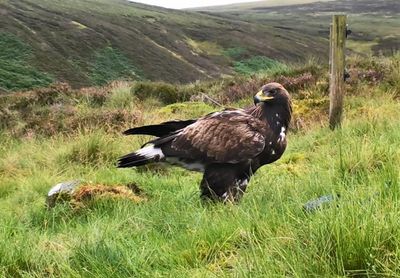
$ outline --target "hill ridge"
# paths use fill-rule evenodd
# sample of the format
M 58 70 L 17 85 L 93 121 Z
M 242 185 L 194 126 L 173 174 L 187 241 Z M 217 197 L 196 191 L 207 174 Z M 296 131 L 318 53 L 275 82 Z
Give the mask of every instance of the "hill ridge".
M 327 45 L 325 41 L 287 31 L 285 37 L 281 36 L 282 31 L 268 25 L 254 23 L 239 19 L 229 19 L 215 15 L 207 15 L 196 12 L 182 11 L 117 0 L 69 0 L 65 1 L 27 0 L 16 1 L 5 0 L 0 2 L 0 43 L 7 36 L 13 36 L 15 43 L 21 43 L 29 47 L 31 55 L 19 64 L 24 66 L 29 65 L 30 74 L 26 73 L 24 82 L 19 82 L 20 77 L 12 67 L 5 72 L 0 72 L 0 90 L 6 91 L 41 86 L 53 81 L 69 82 L 73 87 L 82 87 L 94 85 L 102 85 L 114 79 L 133 79 L 137 78 L 155 81 L 161 80 L 176 83 L 185 83 L 234 74 L 234 63 L 255 56 L 261 56 L 280 61 L 294 62 L 305 60 L 307 55 L 312 53 L 321 58 L 326 57 Z M 312 48 L 291 46 L 290 39 L 297 41 L 313 41 Z M 227 54 L 232 49 L 242 49 L 241 53 L 233 57 Z M 39 85 L 32 81 L 43 75 Z M 12 45 L 5 46 L 12 49 Z

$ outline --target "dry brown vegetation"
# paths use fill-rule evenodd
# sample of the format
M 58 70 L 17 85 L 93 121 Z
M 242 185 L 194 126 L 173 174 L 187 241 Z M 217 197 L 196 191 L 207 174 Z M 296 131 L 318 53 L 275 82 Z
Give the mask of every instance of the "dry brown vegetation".
M 0 96 L 0 128 L 16 137 L 25 136 L 50 136 L 58 134 L 73 134 L 86 131 L 102 129 L 108 132 L 120 132 L 128 127 L 145 123 L 150 115 L 155 121 L 164 118 L 180 116 L 179 110 L 184 111 L 189 102 L 203 102 L 212 107 L 219 103 L 224 106 L 232 106 L 239 102 L 243 105 L 250 105 L 250 100 L 263 84 L 270 82 L 279 82 L 285 86 L 293 97 L 295 110 L 292 129 L 296 130 L 304 128 L 312 122 L 319 122 L 325 119 L 328 107 L 328 77 L 327 70 L 314 62 L 310 62 L 305 66 L 292 68 L 284 71 L 271 74 L 256 74 L 247 77 L 227 78 L 212 81 L 200 82 L 187 85 L 178 85 L 161 82 L 115 82 L 103 87 L 94 87 L 79 89 L 72 89 L 68 84 L 62 83 L 54 84 L 50 87 Z M 382 57 L 365 59 L 360 57 L 352 57 L 348 63 L 350 78 L 348 82 L 348 94 L 354 94 L 360 92 L 359 87 L 368 85 L 375 86 L 389 84 L 391 88 L 391 93 L 398 95 L 399 82 L 396 77 L 398 73 L 398 55 L 391 59 Z M 192 114 L 197 117 L 213 108 L 203 108 L 191 105 L 189 109 L 196 109 Z M 215 106 L 214 110 L 221 108 Z

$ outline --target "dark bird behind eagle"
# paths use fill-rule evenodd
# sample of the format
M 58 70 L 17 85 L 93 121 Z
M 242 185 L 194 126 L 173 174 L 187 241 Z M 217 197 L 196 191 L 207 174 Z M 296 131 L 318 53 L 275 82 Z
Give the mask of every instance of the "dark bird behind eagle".
M 163 162 L 180 166 L 189 170 L 204 172 L 200 187 L 202 197 L 225 201 L 228 200 L 237 201 L 244 193 L 251 177 L 260 167 L 278 160 L 284 152 L 287 144 L 286 135 L 291 118 L 292 110 L 290 96 L 284 87 L 278 83 L 270 83 L 263 86 L 254 97 L 255 106 L 245 109 L 227 109 L 220 112 L 214 112 L 196 120 L 174 121 L 165 122 L 157 125 L 144 126 L 130 129 L 124 132 L 125 135 L 135 135 L 140 134 L 157 136 L 157 138 L 148 142 L 139 150 L 121 157 L 118 162 L 118 167 L 122 168 L 139 166 L 151 163 L 158 163 Z

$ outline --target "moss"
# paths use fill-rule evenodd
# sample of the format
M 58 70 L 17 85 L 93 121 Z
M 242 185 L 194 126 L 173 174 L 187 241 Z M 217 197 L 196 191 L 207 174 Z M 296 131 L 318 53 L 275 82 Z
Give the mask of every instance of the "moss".
M 307 99 L 297 100 L 293 103 L 294 113 L 305 115 L 317 110 L 321 109 L 325 109 L 330 106 L 329 105 L 329 99 L 326 97 L 322 98 L 314 99 Z

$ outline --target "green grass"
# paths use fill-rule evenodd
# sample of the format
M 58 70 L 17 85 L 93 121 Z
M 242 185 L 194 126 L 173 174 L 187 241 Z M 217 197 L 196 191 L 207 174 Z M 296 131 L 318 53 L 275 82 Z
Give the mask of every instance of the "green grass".
M 95 53 L 94 61 L 91 66 L 90 78 L 95 85 L 104 85 L 112 81 L 120 79 L 134 80 L 138 80 L 142 79 L 142 74 L 131 62 L 124 54 L 117 50 L 111 47 L 107 47 L 100 50 Z
M 235 62 L 234 63 L 234 68 L 237 73 L 243 74 L 247 75 L 259 72 L 271 72 L 282 71 L 288 68 L 286 65 L 280 62 L 270 58 L 263 56 L 255 56 L 253 57 L 248 59 Z
M 371 55 L 373 54 L 373 50 L 372 50 L 374 46 L 378 45 L 378 43 L 374 41 L 368 42 L 351 40 L 347 40 L 346 43 L 346 47 L 352 51 L 353 51 L 356 53 L 358 53 L 366 55 Z
M 232 48 L 225 49 L 223 52 L 223 54 L 235 60 L 238 60 L 242 55 L 246 53 L 246 49 L 243 47 L 230 47 Z
M 295 118 L 313 116 L 308 126 L 290 132 L 288 149 L 280 160 L 259 170 L 252 179 L 247 193 L 239 204 L 205 204 L 200 202 L 198 188 L 202 175 L 171 167 L 159 171 L 145 170 L 115 169 L 117 157 L 139 147 L 147 138 L 124 137 L 120 133 L 96 126 L 63 134 L 16 137 L 10 131 L 14 126 L 0 132 L 0 276 L 7 277 L 269 277 L 396 277 L 400 276 L 400 226 L 399 222 L 400 156 L 399 85 L 391 82 L 398 79 L 398 66 L 396 56 L 391 64 L 380 58 L 373 61 L 384 63 L 391 72 L 380 84 L 370 84 L 362 80 L 347 87 L 343 128 L 332 132 L 327 126 L 326 110 L 311 105 L 307 110 L 303 106 L 326 98 L 321 88 L 307 87 L 294 94 Z M 127 200 L 100 200 L 91 202 L 82 208 L 75 208 L 67 204 L 60 204 L 50 211 L 44 207 L 45 197 L 50 187 L 59 182 L 75 179 L 112 186 L 134 182 L 146 193 L 148 201 L 137 204 Z M 139 124 L 159 122 L 167 119 L 195 117 L 216 109 L 208 104 L 195 102 L 175 103 L 165 107 L 151 97 L 140 101 L 134 99 L 125 85 L 120 88 L 112 88 L 102 107 L 97 104 L 92 106 L 71 94 L 78 110 L 93 111 L 102 110 L 106 107 L 140 110 Z M 326 194 L 340 194 L 340 200 L 310 215 L 301 210 L 305 202 Z M 247 98 L 228 105 L 242 107 L 245 103 L 250 104 L 252 100 Z M 193 84 L 194 92 L 208 84 Z M 220 86 L 216 81 L 213 88 Z
M 105 106 L 110 108 L 117 109 L 132 108 L 132 104 L 135 102 L 135 98 L 133 94 L 131 92 L 131 88 L 129 85 L 121 86 L 113 89 L 109 97 L 105 102 Z
M 32 50 L 29 45 L 23 42 L 15 36 L 7 33 L 0 33 L 0 93 L 3 91 L 17 90 L 29 88 L 44 87 L 50 84 L 53 80 L 50 76 L 37 70 L 37 69 L 30 65 L 32 54 Z
M 332 132 L 324 128 L 317 128 L 305 134 L 291 135 L 289 149 L 280 162 L 263 168 L 254 178 L 247 194 L 239 205 L 204 205 L 199 202 L 197 187 L 201 177 L 197 174 L 188 173 L 174 168 L 163 174 L 115 169 L 113 163 L 117 156 L 139 146 L 117 135 L 110 136 L 103 132 L 78 136 L 71 143 L 69 138 L 57 137 L 53 139 L 13 142 L 2 155 L 1 214 L 0 274 L 7 276 L 76 276 L 105 277 L 111 274 L 119 277 L 142 276 L 154 277 L 167 275 L 208 277 L 213 276 L 330 276 L 350 274 L 376 275 L 380 274 L 399 275 L 395 267 L 399 264 L 400 228 L 397 220 L 400 209 L 398 205 L 400 146 L 400 125 L 395 115 L 400 106 L 387 97 L 378 97 L 371 100 L 363 100 L 364 105 L 378 111 L 364 119 L 347 119 L 341 131 Z M 113 185 L 136 181 L 150 196 L 148 202 L 137 205 L 127 201 L 99 202 L 77 212 L 64 204 L 49 212 L 44 207 L 44 197 L 48 189 L 57 182 L 76 178 Z M 339 207 L 332 207 L 310 215 L 301 211 L 302 204 L 318 195 L 341 193 Z

